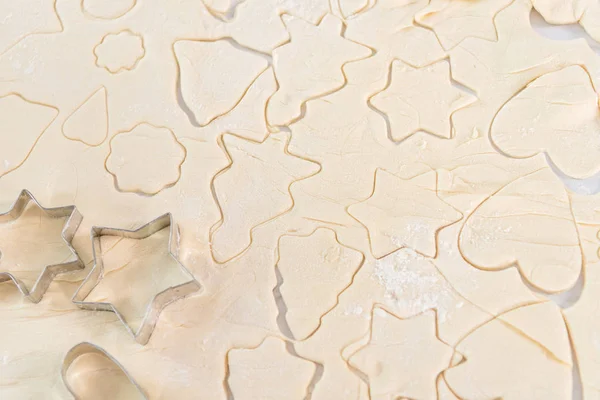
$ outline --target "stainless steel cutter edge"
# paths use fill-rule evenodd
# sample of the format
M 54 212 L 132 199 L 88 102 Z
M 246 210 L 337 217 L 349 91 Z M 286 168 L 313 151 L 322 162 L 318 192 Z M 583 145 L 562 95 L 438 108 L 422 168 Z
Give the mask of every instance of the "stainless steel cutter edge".
M 81 342 L 70 349 L 64 356 L 61 371 L 63 382 L 69 392 L 73 395 L 75 399 L 79 399 L 67 379 L 67 373 L 70 367 L 77 358 L 85 354 L 99 354 L 106 357 L 121 369 L 130 382 L 135 386 L 139 393 L 141 399 L 146 399 L 148 398 L 146 394 L 125 368 L 115 358 L 102 348 L 94 344 L 87 342 Z
M 24 283 L 11 273 L 7 272 L 0 272 L 0 282 L 11 280 L 25 297 L 34 303 L 38 303 L 42 298 L 55 276 L 62 273 L 69 272 L 79 269 L 83 269 L 84 266 L 76 251 L 72 245 L 72 241 L 76 232 L 82 221 L 83 217 L 74 205 L 49 208 L 43 207 L 28 190 L 24 189 L 20 193 L 18 197 L 6 213 L 0 213 L 0 224 L 18 219 L 22 214 L 29 203 L 34 202 L 39 209 L 52 218 L 59 218 L 68 217 L 61 232 L 61 236 L 64 242 L 68 247 L 71 253 L 75 256 L 75 260 L 64 263 L 46 265 L 30 291 Z
M 91 236 L 93 249 L 94 265 L 91 271 L 73 295 L 72 300 L 76 305 L 83 309 L 114 312 L 137 342 L 144 345 L 148 343 L 159 317 L 161 311 L 169 304 L 201 289 L 201 285 L 184 265 L 177 259 L 178 247 L 178 232 L 173 223 L 171 214 L 167 213 L 134 230 L 103 227 L 92 227 Z M 167 288 L 153 297 L 147 308 L 141 324 L 137 332 L 133 330 L 124 317 L 112 303 L 102 302 L 85 302 L 86 298 L 103 277 L 104 267 L 102 257 L 98 252 L 101 236 L 112 236 L 136 239 L 144 239 L 169 226 L 170 228 L 168 248 L 170 255 L 190 278 L 189 282 Z

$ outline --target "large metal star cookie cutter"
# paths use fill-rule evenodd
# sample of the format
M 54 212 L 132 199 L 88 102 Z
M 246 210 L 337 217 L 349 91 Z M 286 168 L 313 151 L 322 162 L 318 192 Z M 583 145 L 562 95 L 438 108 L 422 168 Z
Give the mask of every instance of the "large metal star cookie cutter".
M 0 283 L 11 280 L 25 297 L 34 303 L 38 303 L 42 298 L 55 276 L 59 274 L 84 268 L 83 263 L 72 245 L 72 241 L 77 230 L 83 218 L 74 205 L 65 206 L 50 208 L 46 208 L 41 205 L 28 190 L 22 190 L 17 199 L 7 212 L 0 214 L 0 223 L 10 222 L 18 219 L 23 213 L 30 202 L 35 203 L 38 208 L 49 217 L 54 218 L 67 218 L 62 230 L 61 235 L 63 241 L 75 258 L 75 260 L 56 264 L 46 265 L 30 291 L 23 282 L 10 272 L 0 272 Z
M 145 225 L 135 230 L 130 230 L 102 227 L 92 227 L 91 236 L 93 248 L 94 266 L 73 296 L 72 301 L 81 308 L 98 311 L 107 311 L 114 312 L 139 344 L 145 345 L 149 341 L 162 309 L 172 302 L 183 298 L 201 289 L 201 285 L 177 258 L 178 253 L 179 231 L 174 228 L 171 213 L 166 213 Z M 86 302 L 85 299 L 104 276 L 104 266 L 101 251 L 100 243 L 103 236 L 137 239 L 144 239 L 167 227 L 170 229 L 169 235 L 168 252 L 171 257 L 190 278 L 188 282 L 170 287 L 155 295 L 146 309 L 145 314 L 137 331 L 133 330 L 124 317 L 112 303 L 104 302 Z

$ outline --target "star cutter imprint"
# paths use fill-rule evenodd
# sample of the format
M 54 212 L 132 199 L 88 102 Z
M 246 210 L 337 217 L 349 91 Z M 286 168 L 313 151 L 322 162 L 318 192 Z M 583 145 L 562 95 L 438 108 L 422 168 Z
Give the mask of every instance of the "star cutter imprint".
M 41 205 L 28 190 L 22 190 L 17 199 L 7 212 L 0 214 L 0 223 L 6 223 L 17 220 L 23 213 L 30 202 L 33 202 L 43 213 L 52 218 L 67 218 L 60 235 L 75 259 L 64 263 L 53 264 L 45 266 L 31 289 L 28 288 L 23 282 L 10 272 L 4 272 L 0 270 L 0 283 L 11 280 L 26 298 L 34 303 L 38 303 L 42 298 L 52 281 L 56 275 L 80 269 L 83 269 L 84 265 L 72 245 L 73 238 L 83 218 L 74 205 L 65 206 L 50 208 L 46 208 Z
M 91 236 L 93 248 L 94 266 L 88 275 L 74 294 L 72 300 L 76 305 L 83 309 L 114 312 L 139 344 L 144 345 L 148 343 L 162 310 L 169 304 L 185 297 L 200 290 L 201 285 L 177 258 L 178 250 L 178 230 L 174 227 L 171 214 L 167 213 L 135 230 L 130 230 L 102 227 L 92 227 Z M 85 302 L 86 298 L 102 279 L 104 275 L 104 266 L 100 249 L 100 241 L 103 236 L 109 236 L 134 239 L 139 240 L 144 239 L 167 227 L 170 229 L 169 235 L 168 252 L 184 272 L 190 277 L 190 281 L 165 289 L 154 296 L 148 305 L 141 323 L 137 331 L 133 330 L 124 317 L 112 303 L 104 302 Z

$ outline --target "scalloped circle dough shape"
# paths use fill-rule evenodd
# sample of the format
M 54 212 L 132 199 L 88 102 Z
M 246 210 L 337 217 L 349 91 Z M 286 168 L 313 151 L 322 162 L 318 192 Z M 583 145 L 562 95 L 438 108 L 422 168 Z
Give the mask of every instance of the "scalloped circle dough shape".
M 273 51 L 273 65 L 276 78 L 279 84 L 279 89 L 269 101 L 267 109 L 267 119 L 271 125 L 286 125 L 301 116 L 301 107 L 306 101 L 330 93 L 344 86 L 345 78 L 342 67 L 347 63 L 368 57 L 372 53 L 368 48 L 357 43 L 347 40 L 342 36 L 343 22 L 331 14 L 327 14 L 317 26 L 285 14 L 282 18 L 291 36 L 291 41 Z
M 315 371 L 316 367 L 314 363 L 294 356 L 287 351 L 285 342 L 275 337 L 269 337 L 255 349 L 233 349 L 229 351 L 227 359 L 229 371 L 229 377 L 227 382 L 235 400 L 279 400 L 283 399 L 298 400 L 306 398 L 308 386 Z
M 186 157 L 185 147 L 179 142 L 173 132 L 168 128 L 155 126 L 142 122 L 129 131 L 119 133 L 112 137 L 110 144 L 111 150 L 106 160 L 106 169 L 113 175 L 116 185 L 120 191 L 151 195 L 156 194 L 162 190 L 177 183 L 180 177 L 182 165 Z
M 520 158 L 531 157 L 541 152 L 546 152 L 556 166 L 565 174 L 574 178 L 586 178 L 600 171 L 600 118 L 599 99 L 588 73 L 580 66 L 576 65 L 543 75 L 533 81 L 506 103 L 500 110 L 494 120 L 491 129 L 491 138 L 497 147 L 510 156 Z
M 453 352 L 452 348 L 439 340 L 437 336 L 435 312 L 431 310 L 409 319 L 401 319 L 377 306 L 373 309 L 371 330 L 369 342 L 350 357 L 348 361 L 350 365 L 359 370 L 368 377 L 370 396 L 372 400 L 394 399 L 403 397 L 427 400 L 437 400 L 436 378 L 450 363 Z
M 0 97 L 0 131 L 2 134 L 0 137 L 0 177 L 17 168 L 25 161 L 41 136 L 48 127 L 54 120 L 58 114 L 58 109 L 48 105 L 32 102 L 17 94 L 11 94 Z
M 20 0 L 18 1 L 0 1 L 0 55 L 24 38 L 32 34 L 41 33 L 60 32 L 63 28 L 55 9 L 55 4 L 56 0 Z
M 85 14 L 92 18 L 105 19 L 116 19 L 128 13 L 136 4 L 138 0 L 82 0 L 82 9 Z
M 145 56 L 145 49 L 142 36 L 129 30 L 124 30 L 117 33 L 112 33 L 105 35 L 100 43 L 94 48 L 93 52 L 96 58 L 96 65 L 105 69 L 113 75 L 120 72 L 133 70 L 141 59 Z
M 267 69 L 268 61 L 260 55 L 249 50 L 242 50 L 235 47 L 227 40 L 207 41 L 182 40 L 175 43 L 174 49 L 179 67 L 181 90 L 183 99 L 194 115 L 198 123 L 203 127 L 216 118 L 232 110 L 240 101 L 248 89 L 261 73 Z
M 78 108 L 76 108 L 63 124 L 62 129 L 64 136 L 70 139 L 79 141 L 89 146 L 97 146 L 103 143 L 108 134 L 108 122 L 107 95 L 105 87 L 101 87 L 90 95 Z
M 296 340 L 304 340 L 318 329 L 323 315 L 336 306 L 339 294 L 350 285 L 355 274 L 361 265 L 364 258 L 359 251 L 346 247 L 339 243 L 335 233 L 328 229 L 322 228 L 317 230 L 309 236 L 295 236 L 287 235 L 282 237 L 279 242 L 279 252 L 280 258 L 277 265 L 283 279 L 283 283 L 279 288 L 287 309 L 285 316 L 288 325 Z
M 523 278 L 538 289 L 551 293 L 563 291 L 573 286 L 578 279 L 582 266 L 582 256 L 577 229 L 571 211 L 569 198 L 563 184 L 549 168 L 544 168 L 515 180 L 503 187 L 478 206 L 466 220 L 459 238 L 459 247 L 462 254 L 472 264 L 485 270 L 498 270 L 517 265 Z

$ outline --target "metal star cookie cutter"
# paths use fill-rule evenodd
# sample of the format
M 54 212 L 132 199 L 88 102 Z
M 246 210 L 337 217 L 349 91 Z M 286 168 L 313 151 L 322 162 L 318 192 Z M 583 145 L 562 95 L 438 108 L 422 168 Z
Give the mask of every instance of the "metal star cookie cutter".
M 17 199 L 11 206 L 8 212 L 0 214 L 0 223 L 4 223 L 16 220 L 20 217 L 30 202 L 35 203 L 38 208 L 48 216 L 52 218 L 61 218 L 68 217 L 61 232 L 62 239 L 76 259 L 68 262 L 50 265 L 46 265 L 30 291 L 20 279 L 8 272 L 0 272 L 0 283 L 11 280 L 25 297 L 34 303 L 38 303 L 42 298 L 55 276 L 59 274 L 72 271 L 83 268 L 84 266 L 72 244 L 74 236 L 83 218 L 74 205 L 65 206 L 50 208 L 46 208 L 41 205 L 28 190 L 22 190 Z
M 177 258 L 179 237 L 179 231 L 174 228 L 171 214 L 167 213 L 135 230 L 130 230 L 102 227 L 92 227 L 91 236 L 93 248 L 94 266 L 88 275 L 74 294 L 72 300 L 80 308 L 98 311 L 107 311 L 114 312 L 139 344 L 144 345 L 148 343 L 162 309 L 169 304 L 201 289 L 201 285 Z M 104 302 L 86 302 L 85 299 L 102 279 L 104 272 L 104 266 L 100 250 L 100 241 L 103 236 L 110 236 L 135 239 L 144 239 L 167 227 L 170 227 L 168 249 L 169 254 L 190 278 L 188 282 L 170 287 L 155 295 L 148 306 L 138 330 L 134 331 L 126 321 L 124 317 L 112 303 Z
M 87 354 L 98 354 L 105 357 L 115 364 L 124 374 L 127 378 L 135 387 L 139 393 L 139 399 L 147 399 L 146 395 L 142 389 L 124 367 L 104 349 L 98 346 L 88 342 L 83 342 L 76 345 L 65 354 L 62 365 L 61 373 L 64 385 L 73 396 L 75 399 L 79 399 L 75 392 L 67 380 L 67 372 L 75 360 L 81 356 Z

